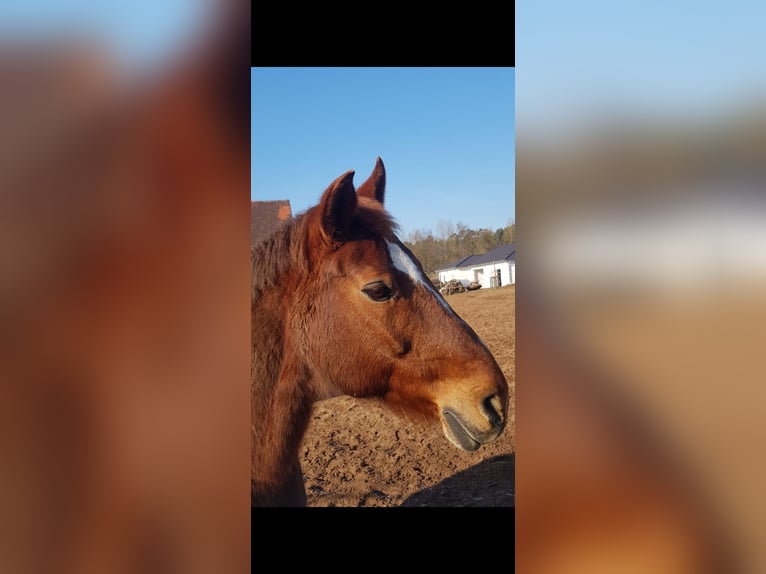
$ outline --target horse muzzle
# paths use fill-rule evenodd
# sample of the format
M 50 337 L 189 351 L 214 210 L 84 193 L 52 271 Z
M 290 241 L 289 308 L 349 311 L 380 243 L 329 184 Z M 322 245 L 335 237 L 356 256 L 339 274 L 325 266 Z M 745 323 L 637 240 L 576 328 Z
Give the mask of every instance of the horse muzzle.
M 501 398 L 497 394 L 493 394 L 484 398 L 477 407 L 468 409 L 464 406 L 457 407 L 451 406 L 445 406 L 441 408 L 441 419 L 443 431 L 447 439 L 457 447 L 467 451 L 474 451 L 482 445 L 490 443 L 498 437 L 504 428 L 505 424 L 504 410 Z

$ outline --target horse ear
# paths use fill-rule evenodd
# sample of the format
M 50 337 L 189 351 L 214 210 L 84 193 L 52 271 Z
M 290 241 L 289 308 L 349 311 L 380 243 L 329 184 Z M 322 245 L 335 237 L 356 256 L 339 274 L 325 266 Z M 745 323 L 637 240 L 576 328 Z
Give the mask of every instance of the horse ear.
M 348 231 L 351 221 L 357 207 L 356 193 L 353 184 L 354 170 L 347 172 L 335 180 L 324 193 L 319 204 L 319 211 L 321 219 L 321 229 L 325 238 L 331 241 L 342 239 Z
M 382 205 L 384 202 L 384 198 L 386 177 L 384 165 L 380 157 L 378 157 L 373 171 L 369 178 L 360 186 L 357 193 L 361 196 L 368 197 L 377 201 Z

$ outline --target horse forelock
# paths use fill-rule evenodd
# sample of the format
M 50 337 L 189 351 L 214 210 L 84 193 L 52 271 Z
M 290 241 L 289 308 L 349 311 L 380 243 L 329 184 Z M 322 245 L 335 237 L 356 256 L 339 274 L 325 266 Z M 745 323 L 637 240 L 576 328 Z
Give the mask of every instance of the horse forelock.
M 350 239 L 366 238 L 372 236 L 378 236 L 388 241 L 392 241 L 396 240 L 396 234 L 399 229 L 398 225 L 390 214 L 377 202 L 365 197 L 359 197 L 357 209 L 352 222 L 350 233 Z

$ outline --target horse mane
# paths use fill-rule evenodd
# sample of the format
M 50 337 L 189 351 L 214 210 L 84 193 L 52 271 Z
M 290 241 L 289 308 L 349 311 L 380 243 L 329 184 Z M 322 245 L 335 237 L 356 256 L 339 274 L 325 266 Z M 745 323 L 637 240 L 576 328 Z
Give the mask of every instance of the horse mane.
M 282 226 L 266 240 L 251 248 L 251 295 L 254 299 L 256 294 L 265 289 L 277 286 L 281 278 L 292 271 L 303 275 L 307 274 L 319 250 L 314 246 L 307 229 L 321 217 L 316 207 L 312 207 Z M 349 240 L 382 237 L 389 241 L 394 241 L 399 226 L 388 212 L 376 201 L 363 197 L 358 197 L 358 207 L 351 221 L 347 236 L 342 240 Z
M 276 286 L 280 278 L 291 269 L 305 271 L 306 265 L 305 259 L 300 256 L 302 244 L 304 218 L 302 215 L 282 226 L 267 239 L 251 248 L 251 283 L 252 295 L 261 290 Z

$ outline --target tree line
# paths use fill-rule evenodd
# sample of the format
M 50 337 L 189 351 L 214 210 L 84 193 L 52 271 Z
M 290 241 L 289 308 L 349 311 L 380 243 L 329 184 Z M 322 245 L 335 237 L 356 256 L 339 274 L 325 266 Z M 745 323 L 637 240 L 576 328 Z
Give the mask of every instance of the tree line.
M 450 221 L 438 221 L 435 234 L 431 229 L 418 229 L 410 232 L 403 239 L 404 243 L 420 261 L 428 275 L 434 280 L 436 270 L 441 268 L 448 264 L 472 254 L 482 254 L 501 245 L 513 243 L 515 238 L 515 222 L 509 220 L 508 226 L 494 230 L 485 228 L 473 229 L 461 222 L 454 224 Z

